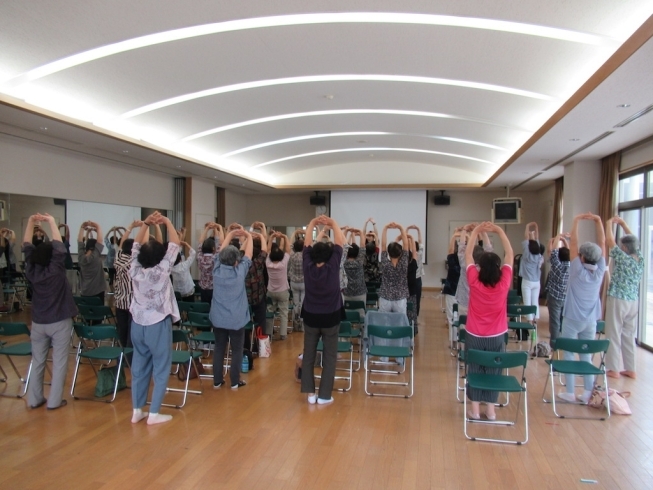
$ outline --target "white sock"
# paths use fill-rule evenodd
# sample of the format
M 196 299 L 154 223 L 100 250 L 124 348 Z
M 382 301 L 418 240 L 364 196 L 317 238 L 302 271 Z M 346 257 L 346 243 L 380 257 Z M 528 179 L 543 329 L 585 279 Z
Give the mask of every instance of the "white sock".
M 147 422 L 148 425 L 152 425 L 164 423 L 169 421 L 172 419 L 172 415 L 161 414 L 157 413 L 150 413 Z
M 137 423 L 142 420 L 148 416 L 148 412 L 143 412 L 140 408 L 138 409 L 134 409 L 133 411 L 133 415 L 131 421 L 133 423 Z

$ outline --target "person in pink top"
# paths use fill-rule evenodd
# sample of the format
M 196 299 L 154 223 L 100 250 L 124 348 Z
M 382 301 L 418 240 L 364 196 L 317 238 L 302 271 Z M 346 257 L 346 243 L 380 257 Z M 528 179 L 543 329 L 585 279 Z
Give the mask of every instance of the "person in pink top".
M 287 337 L 289 298 L 288 265 L 290 257 L 290 241 L 286 235 L 278 232 L 274 232 L 269 235 L 268 249 L 270 252 L 266 260 L 266 264 L 269 280 L 267 288 L 267 296 L 272 300 L 268 310 L 274 312 L 278 307 L 280 315 L 280 339 L 284 341 Z M 272 242 L 276 239 L 276 243 Z
M 467 334 L 464 349 L 470 349 L 499 352 L 504 350 L 504 335 L 507 330 L 507 317 L 506 312 L 507 296 L 512 280 L 513 251 L 505 232 L 498 226 L 489 222 L 484 222 L 473 229 L 469 243 L 475 243 L 479 234 L 485 232 L 498 234 L 504 249 L 504 260 L 502 265 L 500 257 L 492 252 L 484 252 L 478 262 L 478 266 L 474 263 L 472 246 L 467 248 L 466 256 L 467 267 L 466 271 L 469 287 L 469 306 L 466 326 Z M 498 393 L 470 388 L 467 393 L 472 407 L 467 416 L 471 419 L 480 420 L 480 403 L 485 401 L 486 407 L 485 414 L 488 420 L 496 420 L 495 409 Z M 469 363 L 467 367 L 467 373 L 476 373 L 499 374 L 500 369 L 491 369 Z

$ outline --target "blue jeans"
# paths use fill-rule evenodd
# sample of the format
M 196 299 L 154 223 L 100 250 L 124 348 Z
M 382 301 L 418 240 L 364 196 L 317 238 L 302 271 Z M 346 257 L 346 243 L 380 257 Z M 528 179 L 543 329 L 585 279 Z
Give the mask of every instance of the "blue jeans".
M 596 320 L 588 321 L 577 321 L 564 317 L 563 319 L 562 332 L 560 337 L 576 339 L 591 340 L 595 339 L 596 333 Z M 566 379 L 566 391 L 569 393 L 574 393 L 575 379 L 575 375 L 565 375 Z M 584 376 L 584 387 L 587 392 L 593 389 L 595 377 L 592 375 Z M 578 354 L 581 361 L 591 362 L 591 354 Z M 564 351 L 564 360 L 574 360 L 574 354 Z
M 172 320 L 169 316 L 160 322 L 146 326 L 138 324 L 132 320 L 131 337 L 134 351 L 132 365 L 132 400 L 134 409 L 142 408 L 146 404 L 150 381 L 150 377 L 154 379 L 154 384 L 150 413 L 158 413 L 165 394 L 170 374 L 172 355 Z

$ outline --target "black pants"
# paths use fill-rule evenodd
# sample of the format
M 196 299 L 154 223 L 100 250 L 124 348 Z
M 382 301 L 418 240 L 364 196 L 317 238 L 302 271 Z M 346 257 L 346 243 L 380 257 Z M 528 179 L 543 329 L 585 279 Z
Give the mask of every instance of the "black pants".
M 200 292 L 200 296 L 201 302 L 208 303 L 210 304 L 212 301 L 213 293 L 213 289 L 201 289 Z
M 231 348 L 232 354 L 230 370 L 230 378 L 231 386 L 237 385 L 240 380 L 245 332 L 244 328 L 233 330 L 213 327 L 213 331 L 215 339 L 215 343 L 213 361 L 213 372 L 214 386 L 224 381 L 223 370 L 224 357 L 228 339 L 231 343 Z
M 323 354 L 323 365 L 318 396 L 321 399 L 330 400 L 333 388 L 336 368 L 337 356 L 339 325 L 326 328 L 314 328 L 304 324 L 304 348 L 302 364 L 301 393 L 315 393 L 315 381 L 314 374 L 315 362 L 317 354 L 317 346 L 320 339 L 322 339 L 324 347 Z
M 130 311 L 125 309 L 116 308 L 116 324 L 120 342 L 121 346 L 126 347 L 132 347 L 131 334 L 131 327 L 132 317 Z
M 420 277 L 416 279 L 416 285 L 415 289 L 416 297 L 416 316 L 419 316 L 421 299 L 422 291 L 422 278 Z

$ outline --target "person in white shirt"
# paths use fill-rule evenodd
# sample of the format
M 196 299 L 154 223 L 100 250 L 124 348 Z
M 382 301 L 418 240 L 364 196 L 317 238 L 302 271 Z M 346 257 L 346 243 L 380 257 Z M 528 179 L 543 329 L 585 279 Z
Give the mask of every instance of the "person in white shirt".
M 174 265 L 172 269 L 172 278 L 174 291 L 179 293 L 181 297 L 181 301 L 190 302 L 194 302 L 195 284 L 191 275 L 190 269 L 196 257 L 196 252 L 186 241 L 180 241 L 180 245 L 183 247 L 185 260 L 179 252 Z

